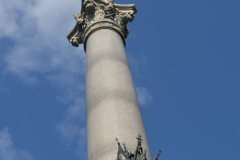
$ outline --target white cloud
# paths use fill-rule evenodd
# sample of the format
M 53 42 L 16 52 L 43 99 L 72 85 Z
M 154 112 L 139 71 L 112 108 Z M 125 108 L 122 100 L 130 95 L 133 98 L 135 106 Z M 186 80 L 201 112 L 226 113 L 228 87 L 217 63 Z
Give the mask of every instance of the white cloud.
M 85 119 L 86 117 L 85 112 L 86 114 L 85 105 L 85 100 L 81 99 L 83 98 L 79 98 L 75 100 L 73 105 L 72 105 L 68 108 L 66 117 L 65 117 L 64 121 L 57 126 L 57 131 L 59 131 L 62 137 L 66 140 L 67 144 L 73 144 L 77 145 L 77 148 L 75 149 L 75 153 L 84 159 L 86 159 L 86 132 Z
M 27 152 L 23 150 L 20 150 L 15 148 L 11 139 L 11 136 L 8 131 L 8 128 L 4 128 L 1 132 L 0 130 L 0 159 L 3 160 L 34 160 L 34 158 Z
M 75 24 L 75 21 L 72 15 L 79 12 L 81 7 L 81 1 L 77 0 L 16 0 L 0 0 L 0 17 L 1 21 L 0 26 L 0 39 L 5 38 L 11 41 L 13 45 L 9 51 L 5 53 L 2 53 L 4 58 L 0 60 L 0 64 L 4 63 L 4 73 L 9 73 L 14 74 L 26 83 L 29 84 L 37 84 L 39 80 L 39 77 L 43 77 L 50 81 L 55 86 L 58 91 L 57 99 L 68 106 L 66 116 L 61 123 L 58 123 L 57 130 L 67 143 L 76 145 L 76 153 L 82 157 L 86 157 L 87 154 L 83 155 L 80 153 L 86 153 L 86 136 L 85 115 L 85 86 L 84 82 L 85 72 L 85 54 L 83 51 L 83 47 L 77 48 L 71 46 L 66 37 Z M 151 94 L 144 88 L 137 88 L 140 105 L 145 105 L 151 101 Z M 130 57 L 131 67 L 135 69 L 134 72 L 138 74 L 139 70 L 139 63 Z M 138 61 L 143 63 L 146 58 L 147 57 L 143 56 Z M 15 151 L 16 153 L 24 155 L 24 152 L 19 151 Z M 8 133 L 6 128 L 2 133 Z
M 152 100 L 152 96 L 151 95 L 147 90 L 145 87 L 136 87 L 137 94 L 140 106 L 145 106 L 149 104 Z
M 0 27 L 0 37 L 6 37 L 10 39 L 15 43 L 9 53 L 6 53 L 5 62 L 7 66 L 6 69 L 22 78 L 25 81 L 33 83 L 37 81 L 35 73 L 46 74 L 53 71 L 78 72 L 84 72 L 84 66 L 82 62 L 85 56 L 82 49 L 77 49 L 71 46 L 71 45 L 67 40 L 66 35 L 72 28 L 75 22 L 72 16 L 70 15 L 80 11 L 80 3 L 76 0 L 61 1 L 55 0 L 48 1 L 48 0 L 37 1 L 29 0 L 18 0 L 16 4 L 14 0 L 1 0 L 0 5 L 1 19 L 4 23 Z M 79 4 L 78 8 L 76 4 Z
M 131 71 L 132 69 L 132 74 L 138 77 L 139 79 L 140 75 L 140 71 L 142 66 L 144 66 L 145 62 L 146 62 L 147 58 L 146 54 L 141 54 L 139 55 L 138 53 L 138 56 L 134 56 L 134 55 L 130 53 L 126 54 L 128 55 L 128 60 L 130 65 Z
M 147 59 L 147 58 L 146 54 L 141 54 L 141 55 L 137 57 L 130 53 L 128 53 L 128 58 L 130 66 L 133 76 L 140 78 L 141 77 L 140 73 Z M 138 99 L 140 106 L 146 106 L 150 103 L 152 102 L 152 98 L 151 94 L 147 89 L 146 87 L 140 87 L 136 86 L 136 90 L 138 98 Z
M 11 41 L 13 45 L 7 53 L 2 53 L 4 58 L 0 60 L 0 64 L 4 63 L 4 70 L 1 71 L 7 74 L 14 74 L 26 83 L 32 85 L 39 83 L 39 77 L 45 78 L 55 86 L 58 91 L 57 99 L 69 107 L 67 109 L 67 113 L 62 123 L 61 123 L 56 127 L 62 137 L 69 143 L 73 143 L 73 139 L 77 141 L 76 148 L 76 153 L 79 154 L 80 152 L 85 153 L 86 143 L 81 141 L 82 139 L 86 139 L 85 119 L 85 101 L 84 103 L 85 87 L 84 81 L 85 73 L 85 54 L 82 45 L 78 48 L 73 47 L 68 41 L 66 36 L 75 25 L 75 21 L 72 15 L 79 12 L 81 7 L 81 1 L 77 0 L 22 0 L 0 0 L 0 17 L 1 21 L 0 26 L 0 39 L 5 38 Z

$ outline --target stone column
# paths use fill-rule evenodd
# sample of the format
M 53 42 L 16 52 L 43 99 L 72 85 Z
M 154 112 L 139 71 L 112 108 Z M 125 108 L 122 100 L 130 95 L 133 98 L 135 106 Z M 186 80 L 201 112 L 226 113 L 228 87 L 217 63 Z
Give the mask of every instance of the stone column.
M 120 141 L 124 141 L 129 149 L 134 151 L 136 148 L 136 137 L 140 132 L 144 139 L 143 146 L 145 148 L 149 151 L 147 140 L 144 128 L 133 81 L 126 54 L 123 42 L 119 34 L 112 30 L 108 29 L 102 29 L 93 33 L 89 38 L 86 45 L 87 63 L 87 74 L 86 78 L 87 90 L 87 125 L 88 147 L 88 160 L 115 160 L 118 147 L 114 141 L 116 136 Z
M 118 146 L 115 140 L 116 136 L 120 141 L 125 142 L 127 150 L 132 151 L 133 155 L 137 145 L 136 140 L 136 136 L 140 133 L 143 139 L 142 147 L 147 150 L 147 158 L 151 158 L 150 152 L 144 127 L 137 97 L 128 61 L 125 50 L 125 39 L 127 36 L 129 31 L 126 26 L 128 22 L 133 20 L 134 15 L 137 11 L 134 5 L 120 5 L 109 3 L 102 3 L 99 1 L 85 0 L 83 3 L 83 7 L 81 13 L 74 16 L 77 21 L 77 24 L 67 37 L 74 46 L 78 46 L 78 44 L 84 43 L 84 47 L 86 52 L 86 80 L 87 114 L 87 136 L 88 160 L 116 160 L 118 151 Z

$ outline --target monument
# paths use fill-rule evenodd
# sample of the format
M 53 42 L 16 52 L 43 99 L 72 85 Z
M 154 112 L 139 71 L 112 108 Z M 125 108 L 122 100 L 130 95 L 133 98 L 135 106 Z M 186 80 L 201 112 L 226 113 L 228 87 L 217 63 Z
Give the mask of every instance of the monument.
M 87 140 L 88 160 L 146 160 L 151 159 L 150 151 L 142 119 L 138 101 L 125 49 L 125 40 L 130 32 L 127 26 L 128 22 L 132 22 L 137 11 L 134 4 L 127 5 L 113 4 L 113 0 L 83 0 L 80 14 L 75 14 L 76 24 L 72 30 L 67 36 L 68 40 L 74 46 L 78 47 L 79 44 L 83 44 L 86 55 L 86 92 L 87 114 Z M 124 150 L 118 140 L 124 143 Z M 159 153 L 155 160 L 158 160 Z M 115 142 L 115 137 L 117 142 Z

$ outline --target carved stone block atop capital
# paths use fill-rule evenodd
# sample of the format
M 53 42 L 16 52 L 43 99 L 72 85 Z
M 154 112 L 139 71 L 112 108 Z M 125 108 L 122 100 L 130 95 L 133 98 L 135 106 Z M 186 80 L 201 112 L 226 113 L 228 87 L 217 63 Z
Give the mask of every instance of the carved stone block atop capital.
M 116 31 L 122 38 L 125 45 L 125 37 L 126 39 L 129 33 L 129 29 L 127 27 L 128 22 L 132 22 L 134 18 L 137 11 L 137 10 L 134 4 L 126 5 L 117 4 L 113 4 L 113 0 L 82 0 L 82 8 L 80 13 L 78 14 L 74 14 L 74 18 L 76 19 L 76 24 L 72 30 L 67 36 L 68 39 L 70 43 L 74 46 L 78 47 L 78 45 L 84 43 L 84 49 L 87 40 L 90 35 L 95 31 L 101 29 L 110 29 Z

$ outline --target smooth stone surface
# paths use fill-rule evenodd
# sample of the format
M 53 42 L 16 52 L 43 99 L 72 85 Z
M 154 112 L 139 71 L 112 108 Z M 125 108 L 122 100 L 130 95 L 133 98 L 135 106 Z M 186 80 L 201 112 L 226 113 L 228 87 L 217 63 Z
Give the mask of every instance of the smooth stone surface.
M 87 77 L 88 77 L 87 81 L 88 84 L 92 84 L 87 86 L 87 114 L 91 110 L 94 105 L 104 99 L 109 98 L 116 97 L 120 98 L 127 99 L 137 105 L 138 105 L 138 102 L 133 82 L 131 77 L 131 73 L 127 65 L 118 60 L 112 59 L 104 59 L 96 63 L 89 69 L 88 68 Z
M 136 93 L 124 46 L 121 37 L 114 31 L 107 29 L 102 29 L 93 33 L 89 38 L 87 42 L 87 48 L 86 52 L 87 58 L 86 88 L 87 104 L 87 130 L 88 152 L 88 160 L 112 160 L 116 159 L 118 146 L 115 138 L 116 136 L 121 144 L 124 142 L 128 148 L 135 149 L 137 145 L 136 136 L 141 133 L 143 140 L 142 147 L 147 150 L 148 158 L 151 158 L 150 152 L 146 135 L 139 107 Z

